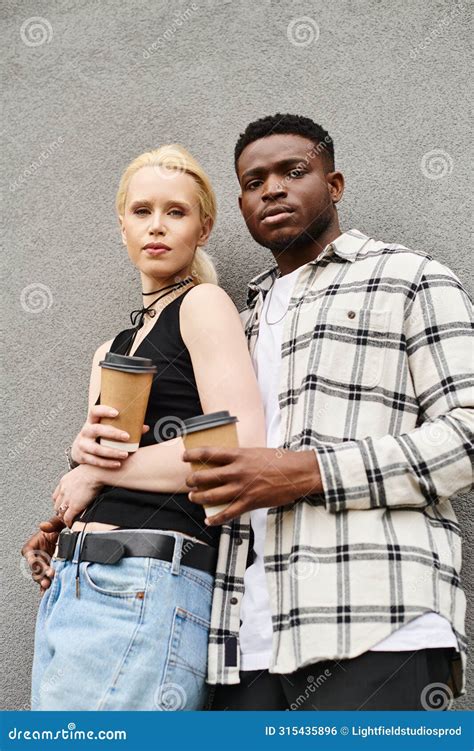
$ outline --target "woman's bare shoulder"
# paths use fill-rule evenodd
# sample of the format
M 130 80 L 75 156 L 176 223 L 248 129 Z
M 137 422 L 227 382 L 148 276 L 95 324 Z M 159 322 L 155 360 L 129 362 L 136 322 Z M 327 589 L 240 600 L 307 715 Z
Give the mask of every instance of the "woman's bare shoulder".
M 234 313 L 238 312 L 230 297 L 223 288 L 211 283 L 204 283 L 195 286 L 186 294 L 181 307 L 183 313 L 187 318 L 196 315 L 211 315 L 217 312 L 223 313 L 227 311 Z
M 104 343 L 99 346 L 95 352 L 94 356 L 95 360 L 102 359 L 109 350 L 114 340 L 110 339 Z
M 240 318 L 237 310 L 229 295 L 220 287 L 213 284 L 203 283 L 190 290 L 183 301 L 181 308 L 181 328 L 183 336 L 189 335 L 191 337 L 198 331 L 205 329 L 210 332 L 225 330 L 232 332 L 235 327 L 241 328 Z

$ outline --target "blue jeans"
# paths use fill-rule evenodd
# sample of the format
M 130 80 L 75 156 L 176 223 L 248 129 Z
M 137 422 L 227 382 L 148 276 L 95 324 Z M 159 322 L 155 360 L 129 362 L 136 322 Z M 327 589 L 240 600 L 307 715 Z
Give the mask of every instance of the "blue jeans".
M 209 624 L 214 579 L 211 574 L 180 564 L 180 552 L 184 537 L 178 533 L 167 531 L 177 540 L 172 563 L 148 557 L 127 557 L 114 564 L 80 562 L 80 598 L 76 597 L 76 573 L 81 535 L 79 535 L 72 561 L 51 560 L 55 573 L 52 583 L 42 598 L 37 616 L 32 681 L 31 710 L 201 710 L 207 698 L 206 676 Z

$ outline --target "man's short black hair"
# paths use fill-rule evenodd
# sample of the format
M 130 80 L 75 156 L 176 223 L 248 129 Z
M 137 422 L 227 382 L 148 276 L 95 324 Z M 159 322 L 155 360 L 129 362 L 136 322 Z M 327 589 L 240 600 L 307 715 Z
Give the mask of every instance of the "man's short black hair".
M 303 136 L 315 144 L 315 152 L 323 155 L 329 171 L 334 171 L 335 167 L 334 154 L 334 146 L 332 138 L 326 130 L 309 118 L 300 115 L 284 114 L 278 113 L 272 116 L 267 116 L 250 123 L 239 137 L 235 147 L 234 156 L 234 161 L 236 172 L 238 159 L 246 146 L 255 141 L 274 134 L 291 134 Z

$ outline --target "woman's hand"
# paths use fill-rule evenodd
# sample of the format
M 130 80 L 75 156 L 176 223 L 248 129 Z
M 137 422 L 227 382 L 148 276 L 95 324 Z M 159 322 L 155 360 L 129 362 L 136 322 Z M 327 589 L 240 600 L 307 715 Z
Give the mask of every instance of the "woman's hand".
M 54 553 L 58 537 L 60 532 L 65 526 L 63 521 L 59 517 L 55 516 L 49 520 L 40 523 L 39 530 L 35 533 L 26 541 L 21 550 L 21 554 L 26 560 L 30 569 L 33 580 L 40 585 L 41 596 L 48 589 L 55 574 L 55 570 L 51 564 L 51 559 Z
M 121 462 L 128 458 L 128 452 L 104 446 L 96 442 L 96 438 L 105 438 L 117 441 L 129 441 L 128 433 L 109 425 L 101 424 L 100 419 L 104 417 L 112 418 L 118 416 L 118 411 L 104 405 L 95 405 L 90 408 L 87 419 L 72 445 L 71 450 L 71 455 L 74 461 L 80 464 L 87 464 L 104 468 L 112 469 L 121 467 Z M 144 425 L 142 429 L 142 434 L 148 432 L 150 426 Z
M 98 480 L 97 475 L 93 468 L 87 465 L 81 465 L 64 475 L 59 482 L 54 491 L 52 497 L 54 503 L 54 507 L 58 515 L 68 527 L 71 527 L 75 517 L 85 509 L 95 497 L 102 486 L 102 482 Z

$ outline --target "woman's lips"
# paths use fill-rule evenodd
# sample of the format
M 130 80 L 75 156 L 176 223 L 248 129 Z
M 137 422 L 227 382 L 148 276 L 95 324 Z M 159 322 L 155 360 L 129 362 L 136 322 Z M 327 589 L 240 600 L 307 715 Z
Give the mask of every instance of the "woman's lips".
M 146 254 L 152 257 L 158 256 L 164 254 L 168 252 L 170 252 L 170 250 L 165 248 L 145 248 L 144 251 Z

